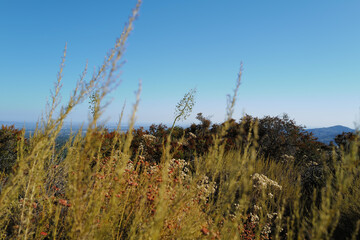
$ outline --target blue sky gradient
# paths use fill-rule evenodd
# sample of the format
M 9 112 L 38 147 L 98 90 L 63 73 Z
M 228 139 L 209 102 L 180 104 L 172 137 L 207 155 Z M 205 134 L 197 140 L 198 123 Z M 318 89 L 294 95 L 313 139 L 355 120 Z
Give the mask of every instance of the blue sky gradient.
M 221 122 L 225 119 L 226 95 L 232 93 L 241 61 L 244 65 L 244 73 L 234 117 L 238 120 L 245 113 L 260 117 L 267 115 L 275 116 L 286 113 L 298 123 L 310 127 L 343 125 L 354 128 L 354 121 L 359 121 L 360 96 L 358 92 L 360 88 L 360 1 L 309 0 L 297 1 L 217 1 L 213 0 L 183 1 L 149 1 L 145 0 L 126 47 L 121 78 L 122 82 L 118 89 L 111 93 L 112 102 L 103 116 L 111 122 L 116 122 L 125 99 L 127 104 L 124 122 L 128 120 L 140 78 L 143 84 L 140 107 L 137 116 L 138 123 L 171 123 L 176 104 L 190 88 L 197 88 L 196 103 L 193 113 L 187 122 L 195 122 L 196 113 L 201 112 L 215 122 Z M 62 94 L 63 101 L 67 100 L 87 61 L 90 72 L 99 65 L 120 34 L 131 10 L 135 6 L 136 0 L 110 1 L 18 1 L 2 0 L 0 4 L 0 121 L 36 121 L 44 110 L 47 98 L 55 80 L 65 43 L 68 47 Z M 87 101 L 70 114 L 73 122 L 87 121 L 89 113 Z

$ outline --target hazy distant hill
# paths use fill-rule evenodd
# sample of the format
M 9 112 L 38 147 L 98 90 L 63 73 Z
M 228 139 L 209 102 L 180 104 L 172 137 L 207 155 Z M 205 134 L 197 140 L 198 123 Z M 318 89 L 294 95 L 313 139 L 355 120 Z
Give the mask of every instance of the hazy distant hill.
M 306 129 L 306 130 L 313 133 L 316 138 L 317 136 L 318 140 L 319 141 L 329 145 L 330 141 L 334 141 L 334 139 L 338 134 L 342 134 L 344 132 L 353 132 L 356 130 L 343 126 L 339 125 L 335 125 L 337 126 L 327 127 L 322 128 Z

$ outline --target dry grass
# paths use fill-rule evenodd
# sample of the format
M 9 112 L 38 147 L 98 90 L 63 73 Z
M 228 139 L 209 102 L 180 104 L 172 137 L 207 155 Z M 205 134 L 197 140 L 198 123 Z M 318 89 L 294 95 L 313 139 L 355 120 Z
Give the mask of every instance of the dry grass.
M 28 139 L 29 145 L 24 148 L 24 137 L 19 141 L 17 167 L 3 185 L 0 196 L 0 238 L 5 239 L 199 239 L 270 239 L 330 239 L 343 213 L 360 213 L 360 208 L 356 199 L 359 195 L 359 158 L 357 153 L 358 141 L 350 153 L 344 154 L 341 163 L 334 159 L 333 167 L 325 179 L 325 187 L 319 188 L 306 212 L 302 198 L 299 168 L 291 164 L 267 161 L 256 154 L 257 127 L 254 123 L 248 136 L 249 145 L 241 151 L 225 152 L 225 144 L 221 140 L 229 126 L 226 122 L 220 133 L 213 136 L 215 141 L 208 154 L 197 158 L 193 161 L 174 159 L 171 153 L 169 144 L 164 144 L 161 163 L 148 162 L 140 151 L 131 159 L 132 130 L 140 95 L 140 86 L 134 107 L 129 131 L 125 134 L 118 129 L 111 140 L 109 153 L 104 154 L 102 150 L 106 139 L 97 124 L 103 108 L 102 99 L 117 85 L 116 76 L 124 46 L 140 7 L 139 1 L 121 35 L 103 64 L 89 82 L 85 82 L 86 68 L 68 103 L 60 109 L 60 115 L 53 117 L 59 102 L 62 73 L 66 54 L 65 50 L 58 78 L 47 112 L 33 135 Z M 79 132 L 73 135 L 60 151 L 55 151 L 55 142 L 64 120 L 77 104 L 81 103 L 92 92 L 99 94 L 93 109 L 93 118 L 84 136 Z M 241 70 L 233 96 L 229 97 L 228 116 L 230 121 L 241 80 Z

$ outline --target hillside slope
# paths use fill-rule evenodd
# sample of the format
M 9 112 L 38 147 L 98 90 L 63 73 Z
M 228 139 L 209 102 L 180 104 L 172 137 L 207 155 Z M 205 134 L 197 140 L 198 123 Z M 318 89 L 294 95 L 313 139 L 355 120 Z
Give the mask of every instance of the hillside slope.
M 336 125 L 336 126 L 320 128 L 306 129 L 308 131 L 313 133 L 315 137 L 317 137 L 319 141 L 323 143 L 328 144 L 331 142 L 329 141 L 334 141 L 334 139 L 338 134 L 342 134 L 344 132 L 354 132 L 355 130 L 344 126 L 338 125 Z

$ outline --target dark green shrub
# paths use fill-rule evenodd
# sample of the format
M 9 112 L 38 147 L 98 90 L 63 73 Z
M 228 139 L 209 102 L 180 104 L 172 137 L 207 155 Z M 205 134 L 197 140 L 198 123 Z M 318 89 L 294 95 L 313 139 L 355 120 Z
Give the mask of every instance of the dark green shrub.
M 17 156 L 17 144 L 20 139 L 22 132 L 22 131 L 15 128 L 14 125 L 10 126 L 5 126 L 3 124 L 0 130 L 0 172 L 4 172 L 6 174 L 10 173 L 12 168 L 16 162 Z

